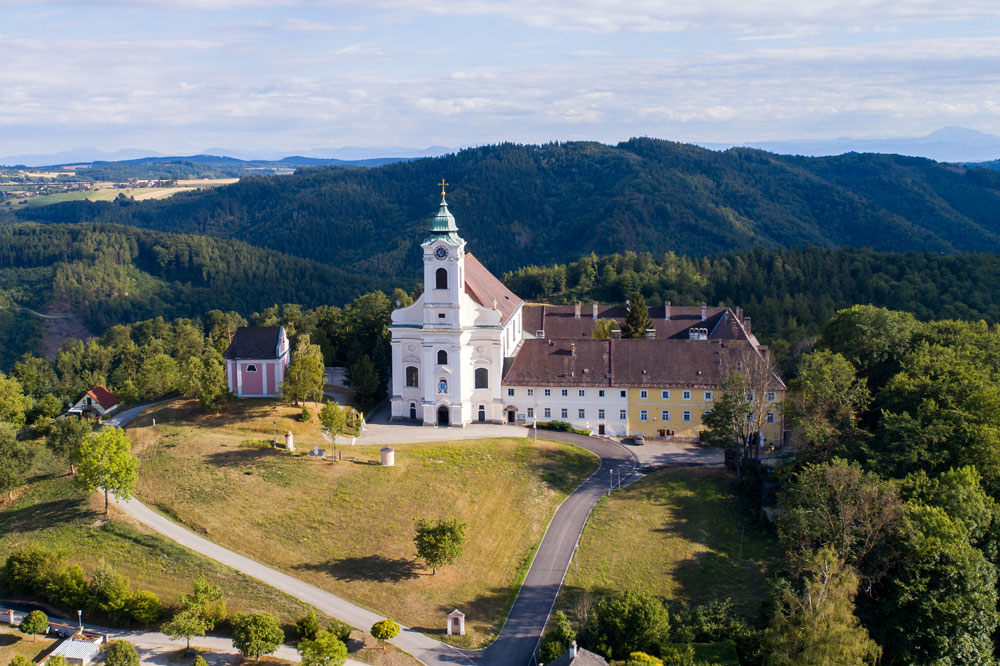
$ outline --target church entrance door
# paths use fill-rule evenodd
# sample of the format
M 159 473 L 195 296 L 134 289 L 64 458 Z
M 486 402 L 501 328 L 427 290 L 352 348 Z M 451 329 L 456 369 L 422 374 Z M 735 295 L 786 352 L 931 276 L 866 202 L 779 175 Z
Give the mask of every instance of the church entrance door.
M 444 406 L 440 406 L 438 410 L 437 422 L 439 426 L 449 426 L 449 412 L 448 407 Z
M 480 406 L 478 410 L 478 421 L 481 423 L 485 423 L 486 419 L 485 407 L 481 406 Z
M 412 420 L 416 420 L 417 416 L 416 408 L 415 404 L 411 403 L 409 411 L 411 421 Z
M 512 409 L 507 412 L 507 421 L 510 425 L 511 424 L 515 423 L 515 414 L 516 414 L 515 410 Z

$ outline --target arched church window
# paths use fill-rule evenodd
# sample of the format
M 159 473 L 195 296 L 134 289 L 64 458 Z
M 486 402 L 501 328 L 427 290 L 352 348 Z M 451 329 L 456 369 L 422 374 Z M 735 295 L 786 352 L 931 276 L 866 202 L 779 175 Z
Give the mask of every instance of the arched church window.
M 475 389 L 485 389 L 489 388 L 488 368 L 477 368 L 475 371 Z
M 448 289 L 448 279 L 447 270 L 444 268 L 438 268 L 435 273 L 435 278 L 436 282 L 435 289 Z
M 418 368 L 414 366 L 408 366 L 405 371 L 406 387 L 419 387 L 419 377 Z
M 437 365 L 447 365 L 448 361 L 448 356 L 446 350 L 439 350 L 437 354 Z

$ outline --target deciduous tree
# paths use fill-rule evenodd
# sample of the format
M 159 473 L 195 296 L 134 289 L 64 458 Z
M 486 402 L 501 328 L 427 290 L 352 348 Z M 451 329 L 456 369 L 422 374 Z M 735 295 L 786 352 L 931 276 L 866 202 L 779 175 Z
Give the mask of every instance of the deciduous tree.
M 800 564 L 804 589 L 799 593 L 789 591 L 783 596 L 781 608 L 774 615 L 765 636 L 767 666 L 862 666 L 876 663 L 880 654 L 879 648 L 854 614 L 854 600 L 858 585 L 858 578 L 851 568 L 844 564 L 832 548 L 827 547 L 807 556 Z
M 597 603 L 590 625 L 590 635 L 595 651 L 609 658 L 622 659 L 634 652 L 657 652 L 661 643 L 667 638 L 670 624 L 667 610 L 659 599 L 633 590 L 629 590 L 619 594 L 603 598 Z
M 371 635 L 382 644 L 383 650 L 385 649 L 384 642 L 395 638 L 400 632 L 400 627 L 394 620 L 386 618 L 373 624 L 370 631 Z
M 245 657 L 257 660 L 260 656 L 274 652 L 284 640 L 284 635 L 275 617 L 269 613 L 258 612 L 250 614 L 239 614 L 233 620 L 233 645 Z
M 466 525 L 457 519 L 432 521 L 425 519 L 418 519 L 415 525 L 416 534 L 414 540 L 418 554 L 433 570 L 432 575 L 436 574 L 436 569 L 445 564 L 453 564 L 461 554 L 464 546 Z
M 18 627 L 21 632 L 32 636 L 34 642 L 36 636 L 47 632 L 49 624 L 49 618 L 45 613 L 39 610 L 32 610 L 22 621 Z
M 19 429 L 25 424 L 25 415 L 31 405 L 31 398 L 25 395 L 18 380 L 0 373 L 0 423 L 10 424 Z
M 133 644 L 125 640 L 116 640 L 109 643 L 105 650 L 105 666 L 140 666 L 140 659 L 137 650 Z
M 310 343 L 310 338 L 308 334 L 301 334 L 298 339 L 295 350 L 291 356 L 291 360 L 282 383 L 282 392 L 286 399 L 291 400 L 297 406 L 301 400 L 310 400 L 317 401 L 322 399 L 325 379 L 323 357 L 320 347 Z
M 98 488 L 103 489 L 105 497 L 105 514 L 108 514 L 108 494 L 113 491 L 122 500 L 129 499 L 137 481 L 138 459 L 131 454 L 131 443 L 123 429 L 115 427 L 105 427 L 98 432 L 86 436 L 78 449 L 76 460 L 78 467 L 77 483 L 87 491 L 92 492 Z
M 348 654 L 345 644 L 335 635 L 325 630 L 320 630 L 315 633 L 315 638 L 299 640 L 298 651 L 301 656 L 302 666 L 342 666 L 346 661 Z
M 56 420 L 52 425 L 47 436 L 47 444 L 54 453 L 70 460 L 70 474 L 75 473 L 75 468 L 72 462 L 85 437 L 93 431 L 89 422 L 83 419 L 67 417 Z
M 16 429 L 10 423 L 0 423 L 0 492 L 6 492 L 10 500 L 13 496 L 13 490 L 22 485 L 36 453 L 34 446 L 31 442 L 23 441 L 18 441 Z

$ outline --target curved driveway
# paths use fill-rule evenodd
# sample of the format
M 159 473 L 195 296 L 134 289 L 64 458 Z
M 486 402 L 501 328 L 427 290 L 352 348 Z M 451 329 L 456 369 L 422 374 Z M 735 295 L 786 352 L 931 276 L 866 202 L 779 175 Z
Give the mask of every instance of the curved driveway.
M 487 647 L 479 650 L 459 650 L 409 628 L 403 630 L 393 643 L 429 666 L 447 666 L 455 664 L 470 666 L 527 666 L 533 662 L 533 654 L 552 608 L 589 515 L 598 501 L 609 490 L 613 469 L 616 484 L 620 470 L 623 485 L 636 478 L 635 458 L 625 447 L 613 441 L 568 433 L 546 432 L 544 437 L 583 447 L 601 458 L 600 468 L 563 501 L 555 513 L 544 535 L 513 605 L 497 639 Z M 314 586 L 220 546 L 171 521 L 134 499 L 123 501 L 113 498 L 114 505 L 157 532 L 193 550 L 273 586 L 319 610 L 359 628 L 367 628 L 383 617 Z M 145 408 L 134 408 L 120 414 L 114 425 L 124 426 Z

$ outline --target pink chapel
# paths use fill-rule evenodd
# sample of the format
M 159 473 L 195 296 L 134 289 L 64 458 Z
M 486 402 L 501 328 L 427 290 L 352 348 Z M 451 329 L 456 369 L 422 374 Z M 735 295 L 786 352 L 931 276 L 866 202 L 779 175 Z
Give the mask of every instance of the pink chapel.
M 283 326 L 271 327 L 242 327 L 238 329 L 224 355 L 226 363 L 226 372 L 229 391 L 236 397 L 277 397 L 289 362 L 289 343 Z

